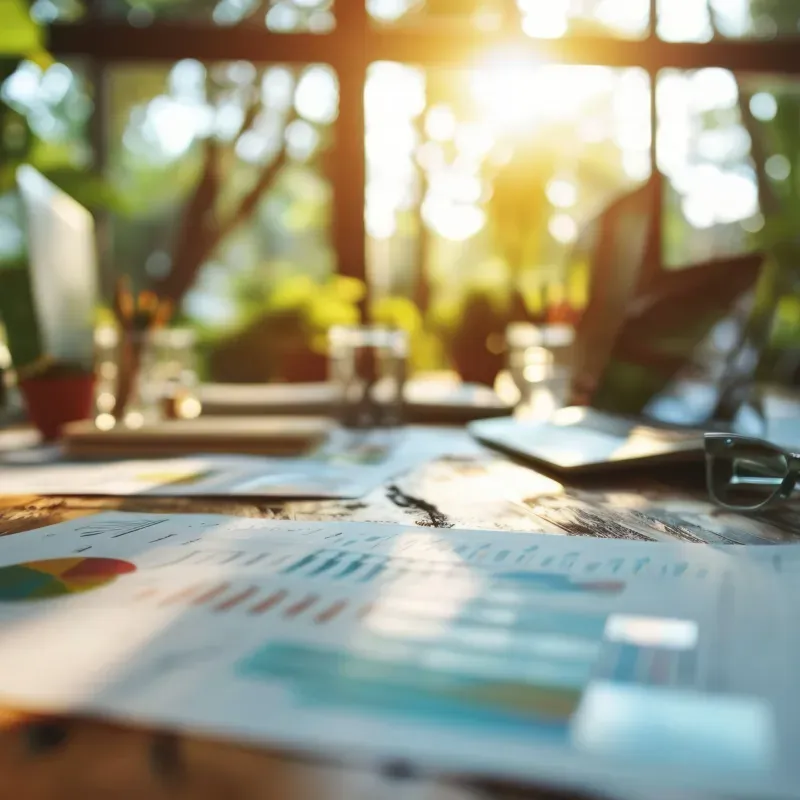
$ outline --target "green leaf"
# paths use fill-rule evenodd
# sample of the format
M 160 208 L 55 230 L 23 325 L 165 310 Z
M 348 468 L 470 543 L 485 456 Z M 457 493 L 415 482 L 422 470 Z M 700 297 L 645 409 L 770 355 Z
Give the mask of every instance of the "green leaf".
M 0 270 L 0 317 L 4 322 L 7 343 L 14 366 L 19 369 L 35 362 L 42 357 L 43 353 L 40 333 L 35 308 L 28 269 L 24 266 Z
M 42 170 L 44 175 L 63 191 L 68 194 L 85 207 L 95 210 L 99 209 L 112 211 L 122 214 L 128 213 L 129 206 L 121 192 L 117 191 L 108 180 L 98 174 L 86 171 L 87 169 L 65 166 Z
M 39 55 L 43 50 L 43 40 L 41 30 L 31 17 L 27 7 L 22 0 L 0 0 L 0 54 L 7 55 Z
M 398 328 L 412 335 L 423 329 L 422 316 L 418 307 L 408 298 L 397 296 L 388 296 L 375 301 L 372 305 L 371 310 L 372 318 L 376 324 L 384 325 L 388 327 Z

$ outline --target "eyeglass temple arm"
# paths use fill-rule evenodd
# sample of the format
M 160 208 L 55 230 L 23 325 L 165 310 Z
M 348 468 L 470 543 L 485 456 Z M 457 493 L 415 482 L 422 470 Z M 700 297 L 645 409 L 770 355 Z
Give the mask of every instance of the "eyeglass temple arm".
M 783 479 L 779 478 L 740 478 L 729 482 L 737 486 L 750 486 L 773 487 L 781 490 L 781 494 L 788 497 L 792 493 L 800 490 L 797 485 L 800 479 L 800 475 L 796 474 Z

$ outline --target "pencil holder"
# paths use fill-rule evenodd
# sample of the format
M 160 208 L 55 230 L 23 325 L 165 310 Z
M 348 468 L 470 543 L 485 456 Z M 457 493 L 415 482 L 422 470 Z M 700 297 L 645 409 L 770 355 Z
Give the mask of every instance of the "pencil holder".
M 193 332 L 185 329 L 158 329 L 149 331 L 127 332 L 112 331 L 113 335 L 107 334 L 103 356 L 98 355 L 98 370 L 99 378 L 96 402 L 98 427 L 113 427 L 119 423 L 133 429 L 164 418 L 191 418 L 200 415 L 201 408 L 197 395 L 197 378 Z

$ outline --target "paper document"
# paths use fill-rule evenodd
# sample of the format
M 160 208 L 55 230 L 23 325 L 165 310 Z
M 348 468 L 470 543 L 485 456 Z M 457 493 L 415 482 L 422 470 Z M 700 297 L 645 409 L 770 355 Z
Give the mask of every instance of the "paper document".
M 269 458 L 248 456 L 199 455 L 192 457 L 104 462 L 68 462 L 0 467 L 0 495 L 126 495 L 312 498 L 353 498 L 362 496 L 386 481 L 430 459 L 447 453 L 478 452 L 478 445 L 445 429 L 410 429 L 349 434 L 342 432 L 317 451 L 306 457 Z
M 739 547 L 601 540 L 518 533 L 441 530 L 361 523 L 298 523 L 196 515 L 177 516 L 105 513 L 0 539 L 0 701 L 34 710 L 96 713 L 131 722 L 206 732 L 368 764 L 401 759 L 427 771 L 633 790 L 646 786 L 735 797 L 796 797 L 800 769 L 795 753 L 800 722 L 796 667 L 800 653 L 796 620 L 800 548 L 785 546 Z

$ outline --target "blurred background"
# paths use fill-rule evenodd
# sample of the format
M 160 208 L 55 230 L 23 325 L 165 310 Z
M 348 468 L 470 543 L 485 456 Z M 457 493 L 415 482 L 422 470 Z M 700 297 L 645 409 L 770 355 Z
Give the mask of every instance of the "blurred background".
M 364 314 L 409 330 L 414 370 L 454 369 L 466 378 L 492 383 L 509 321 L 575 322 L 587 301 L 590 265 L 580 244 L 592 221 L 617 198 L 646 186 L 654 189 L 653 224 L 660 266 L 678 271 L 700 262 L 763 250 L 770 261 L 760 291 L 769 295 L 769 342 L 761 370 L 795 377 L 793 355 L 800 346 L 798 227 L 800 216 L 800 62 L 792 55 L 800 41 L 800 2 L 786 0 L 36 0 L 0 1 L 0 276 L 25 265 L 24 236 L 13 174 L 18 163 L 30 162 L 96 214 L 104 291 L 109 298 L 118 275 L 129 275 L 136 290 L 150 288 L 176 301 L 179 322 L 196 330 L 202 378 L 218 381 L 317 380 L 325 377 L 324 334 L 332 324 L 357 322 Z

